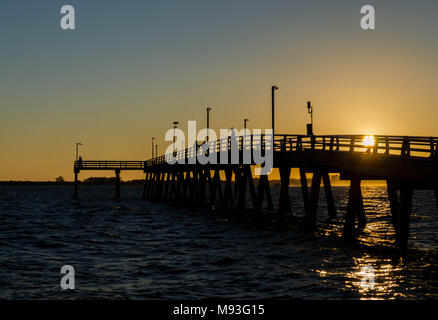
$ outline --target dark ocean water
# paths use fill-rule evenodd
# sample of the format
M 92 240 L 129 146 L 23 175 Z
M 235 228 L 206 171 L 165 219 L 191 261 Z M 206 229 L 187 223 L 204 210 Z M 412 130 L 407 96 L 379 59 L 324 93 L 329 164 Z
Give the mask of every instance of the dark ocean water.
M 389 209 L 385 187 L 363 187 L 368 223 L 355 244 L 346 244 L 340 239 L 346 204 L 347 188 L 334 187 L 339 219 L 329 223 L 323 194 L 318 215 L 319 231 L 313 234 L 302 231 L 301 219 L 303 212 L 299 188 L 291 188 L 292 209 L 296 216 L 287 223 L 279 223 L 268 216 L 261 220 L 255 220 L 247 215 L 242 217 L 199 208 L 183 208 L 169 204 L 149 202 L 141 199 L 142 186 L 122 186 L 122 200 L 113 200 L 114 190 L 112 186 L 80 186 L 80 199 L 72 200 L 72 186 L 0 186 L 0 299 L 143 299 L 254 298 L 349 299 L 438 298 L 438 214 L 433 193 L 426 191 L 415 192 L 408 256 L 400 257 L 393 244 L 394 233 L 390 221 Z M 64 291 L 60 288 L 61 265 L 72 265 L 75 269 L 76 289 Z M 375 273 L 375 287 L 367 290 L 360 286 L 362 266 L 373 266 Z M 279 191 L 275 188 L 273 194 L 276 199 Z

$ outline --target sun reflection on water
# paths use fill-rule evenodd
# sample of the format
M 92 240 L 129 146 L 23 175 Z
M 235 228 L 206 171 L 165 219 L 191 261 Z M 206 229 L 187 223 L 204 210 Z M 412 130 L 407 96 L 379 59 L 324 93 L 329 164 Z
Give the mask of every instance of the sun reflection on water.
M 338 295 L 349 299 L 374 300 L 401 299 L 418 299 L 420 291 L 423 297 L 437 297 L 438 273 L 436 266 L 437 257 L 436 242 L 431 240 L 436 235 L 435 204 L 429 205 L 435 195 L 424 192 L 417 192 L 412 217 L 410 233 L 410 250 L 408 255 L 400 257 L 394 241 L 395 233 L 385 186 L 379 187 L 362 186 L 362 191 L 367 221 L 365 228 L 357 230 L 356 241 L 344 243 L 336 249 L 336 239 L 342 242 L 343 226 L 348 198 L 348 188 L 337 190 L 338 194 L 337 202 L 339 210 L 338 218 L 325 222 L 319 219 L 319 236 L 324 239 L 324 244 L 321 249 L 328 254 L 311 270 L 318 276 L 326 291 L 334 291 Z M 368 279 L 370 270 L 374 271 L 374 279 L 373 286 L 366 284 L 371 282 L 363 280 Z
M 364 256 L 359 258 L 353 258 L 355 264 L 352 271 L 347 274 L 346 287 L 355 290 L 359 293 L 360 299 L 366 300 L 391 299 L 405 297 L 405 295 L 395 290 L 406 281 L 402 272 L 404 269 L 403 260 L 400 258 L 395 261 L 389 258 L 381 259 L 374 258 L 368 255 Z M 369 277 L 371 274 L 363 271 L 365 270 L 369 271 L 371 266 L 374 279 L 373 287 L 364 286 L 364 277 Z

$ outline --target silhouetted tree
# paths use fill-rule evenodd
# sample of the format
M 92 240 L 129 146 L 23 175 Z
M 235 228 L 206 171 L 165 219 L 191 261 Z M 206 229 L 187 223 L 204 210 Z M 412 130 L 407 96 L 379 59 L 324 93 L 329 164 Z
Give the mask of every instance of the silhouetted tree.
M 61 176 L 59 176 L 54 180 L 58 183 L 64 183 L 65 181 L 65 179 Z

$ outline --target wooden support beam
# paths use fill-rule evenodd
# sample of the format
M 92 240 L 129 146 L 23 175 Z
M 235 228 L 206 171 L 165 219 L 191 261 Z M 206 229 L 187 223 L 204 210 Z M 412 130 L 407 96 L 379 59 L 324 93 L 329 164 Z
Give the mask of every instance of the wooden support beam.
M 191 184 L 190 179 L 190 171 L 186 171 L 188 172 L 185 172 L 185 177 L 183 182 L 182 199 L 184 200 L 188 200 L 190 197 L 190 188 Z
M 166 185 L 167 177 L 169 174 L 165 172 L 162 172 L 160 187 L 159 201 L 160 200 L 165 200 L 165 189 Z
M 346 240 L 350 240 L 354 238 L 356 229 L 356 217 L 358 221 L 359 228 L 363 228 L 366 224 L 366 218 L 363 201 L 363 198 L 361 190 L 361 179 L 357 177 L 352 177 L 348 196 L 348 202 L 347 207 L 346 218 L 344 226 L 344 237 Z
M 245 205 L 245 199 L 247 183 L 247 176 L 244 167 L 239 167 L 241 168 L 236 169 L 236 177 L 239 176 L 238 181 L 239 181 L 237 185 L 238 189 L 238 208 L 244 209 Z
M 115 198 L 118 199 L 120 198 L 120 170 L 115 170 L 115 176 L 116 174 L 115 181 L 115 188 L 116 186 Z
M 212 179 L 210 175 L 211 183 L 209 183 L 209 189 L 210 203 L 211 205 L 215 205 L 216 201 L 216 192 L 217 188 L 216 181 L 216 177 L 218 170 L 216 170 L 215 169 L 214 174 Z
M 149 191 L 151 187 L 151 185 L 153 182 L 152 178 L 153 174 L 152 172 L 148 172 L 148 182 L 146 186 L 145 199 L 149 199 Z
M 149 179 L 148 181 L 149 176 L 149 172 L 146 172 L 146 174 L 144 180 L 143 195 L 143 199 L 146 199 L 146 193 L 147 191 L 148 185 Z
M 259 212 L 263 204 L 264 196 L 266 196 L 267 204 L 267 208 L 268 210 L 272 210 L 274 208 L 270 189 L 269 182 L 267 175 L 260 175 L 259 177 L 259 181 L 257 193 L 256 204 L 256 210 Z
M 163 191 L 162 198 L 163 200 L 167 200 L 169 196 L 169 192 L 171 181 L 171 177 L 172 173 L 170 172 L 163 172 Z
M 193 195 L 193 191 L 192 172 L 190 169 L 186 174 L 186 181 L 185 179 L 186 187 L 186 200 L 188 200 L 192 201 L 194 196 Z
M 241 167 L 237 167 L 233 170 L 235 178 L 234 186 L 234 190 L 233 190 L 235 198 L 238 199 L 240 191 L 240 186 L 243 173 L 242 169 Z
M 219 169 L 215 169 L 212 184 L 212 193 L 210 197 L 212 205 L 216 203 L 216 192 L 219 196 L 219 201 L 221 202 L 223 201 L 222 192 L 222 187 L 220 177 L 220 171 Z
M 213 184 L 212 180 L 211 173 L 210 169 L 206 170 L 205 171 L 205 176 L 206 182 L 208 186 L 209 194 L 209 202 L 210 204 L 214 204 L 214 201 L 212 201 L 212 193 L 215 192 L 211 189 L 213 189 Z
M 413 187 L 408 184 L 403 183 L 399 186 L 400 190 L 398 196 L 397 189 L 397 185 L 395 181 L 391 179 L 387 179 L 387 184 L 388 196 L 390 204 L 392 219 L 392 221 L 396 235 L 396 244 L 402 251 L 406 251 L 407 249 L 409 234 L 409 228 L 411 216 L 412 205 L 413 191 Z
M 78 173 L 76 170 L 74 174 L 75 174 L 74 190 L 74 199 L 77 199 L 78 197 Z
M 337 213 L 336 210 L 331 184 L 329 174 L 328 172 L 323 172 L 322 175 L 323 182 L 325 193 L 329 218 L 332 219 L 336 218 Z
M 410 223 L 412 206 L 413 190 L 410 186 L 402 185 L 400 191 L 400 223 L 399 227 L 400 235 L 400 249 L 405 252 L 407 249 L 409 234 L 409 227 Z
M 308 185 L 307 181 L 306 172 L 304 169 L 305 168 L 299 168 L 300 177 L 301 187 L 303 199 L 304 211 L 306 216 L 310 215 L 309 214 L 309 196 Z
M 165 173 L 163 172 L 158 172 L 157 175 L 157 184 L 155 192 L 155 200 L 161 200 L 162 196 L 164 179 L 165 175 Z
M 266 180 L 265 186 L 265 190 L 267 202 L 267 209 L 269 210 L 273 210 L 274 208 L 270 187 L 269 180 L 267 175 L 263 175 L 265 182 Z
M 197 201 L 198 199 L 198 184 L 199 186 L 198 180 L 199 174 L 198 176 L 198 171 L 199 170 L 195 169 L 193 171 L 193 176 L 191 182 L 191 187 L 192 185 L 191 192 L 191 200 L 193 201 Z
M 253 208 L 256 208 L 256 193 L 254 185 L 254 183 L 250 166 L 248 165 L 249 166 L 245 166 L 246 175 L 248 180 L 249 189 L 251 197 L 252 204 Z
M 259 178 L 257 190 L 256 202 L 256 206 L 255 208 L 258 213 L 261 209 L 263 201 L 264 193 L 263 182 L 262 177 L 264 176 L 260 175 Z
M 226 177 L 224 194 L 223 203 L 225 208 L 226 208 L 235 201 L 233 201 L 232 186 L 231 188 L 232 180 L 232 169 L 228 168 L 224 170 L 225 172 L 225 177 Z
M 359 184 L 358 196 L 357 213 L 358 225 L 360 229 L 363 229 L 366 225 L 367 221 L 365 212 L 364 205 L 363 197 L 360 186 Z
M 280 172 L 280 178 L 281 182 L 280 189 L 280 195 L 278 209 L 278 213 L 280 214 L 291 213 L 290 203 L 289 192 L 289 187 L 290 179 L 291 167 L 285 166 L 280 166 L 279 170 Z
M 175 170 L 174 170 L 173 174 L 171 190 L 171 199 L 175 201 L 177 198 L 177 193 L 178 179 L 179 171 Z
M 170 179 L 169 184 L 170 182 L 169 192 L 168 197 L 167 195 L 168 200 L 174 200 L 176 196 L 176 180 L 177 172 L 175 171 L 171 171 L 170 175 Z
M 391 179 L 387 179 L 387 187 L 388 199 L 389 199 L 392 222 L 396 235 L 396 242 L 399 243 L 399 228 L 400 220 L 399 201 L 397 191 L 397 187 L 395 181 Z
M 308 213 L 307 218 L 307 225 L 308 229 L 312 231 L 316 229 L 316 221 L 318 205 L 320 188 L 321 180 L 321 173 L 319 172 L 313 172 L 312 183 L 311 187 L 310 200 Z
M 160 172 L 155 172 L 154 179 L 155 177 L 155 180 L 153 184 L 152 192 L 154 192 L 151 195 L 151 199 L 155 199 L 154 200 L 157 198 L 157 194 L 159 187 L 159 182 L 161 174 Z
M 156 173 L 156 184 L 154 190 L 154 195 L 153 199 L 156 200 L 160 199 L 159 198 L 159 195 L 161 186 L 161 182 L 162 172 L 161 173 L 160 171 Z
M 177 173 L 176 171 L 172 171 L 171 176 L 170 189 L 168 199 L 171 200 L 175 200 L 176 196 L 176 181 Z
M 149 183 L 147 193 L 147 198 L 151 200 L 153 198 L 154 192 L 154 188 L 156 188 L 156 172 L 151 172 L 150 178 L 149 179 Z
M 350 188 L 349 188 L 347 208 L 345 224 L 344 225 L 343 236 L 345 240 L 350 240 L 354 238 L 355 232 L 355 224 L 357 211 L 357 207 L 359 202 L 359 197 L 358 195 L 360 191 L 360 186 L 361 180 L 357 178 L 353 178 L 350 183 Z
M 176 192 L 176 200 L 181 200 L 182 196 L 182 191 L 184 180 L 184 173 L 183 171 L 179 171 L 177 175 Z
M 207 180 L 206 171 L 205 169 L 201 169 L 199 172 L 199 176 L 198 193 L 198 198 L 200 202 L 204 202 L 206 198 L 206 190 Z
M 157 196 L 157 190 L 159 186 L 159 177 L 160 173 L 156 171 L 154 173 L 154 180 L 152 186 L 153 186 L 151 192 L 150 198 L 153 200 L 155 200 Z

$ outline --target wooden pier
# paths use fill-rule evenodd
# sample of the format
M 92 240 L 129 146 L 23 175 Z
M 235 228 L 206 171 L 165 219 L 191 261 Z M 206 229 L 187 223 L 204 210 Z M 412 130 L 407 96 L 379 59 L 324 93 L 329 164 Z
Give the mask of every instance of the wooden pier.
M 237 142 L 240 162 L 236 164 L 201 164 L 197 161 L 188 161 L 201 151 L 200 146 L 178 151 L 175 155 L 177 159 L 184 160 L 184 164 L 169 164 L 170 155 L 165 155 L 145 161 L 91 161 L 75 162 L 75 197 L 77 197 L 77 180 L 79 172 L 83 170 L 114 170 L 116 177 L 116 197 L 120 197 L 120 170 L 142 170 L 145 174 L 143 198 L 156 201 L 178 201 L 182 203 L 199 203 L 226 208 L 233 207 L 244 209 L 247 204 L 245 199 L 248 194 L 250 201 L 249 206 L 257 212 L 264 209 L 283 215 L 290 213 L 289 185 L 291 168 L 299 168 L 304 208 L 308 230 L 315 230 L 317 226 L 318 199 L 323 183 L 329 218 L 335 218 L 337 214 L 329 177 L 329 173 L 339 173 L 342 180 L 350 180 L 347 208 L 343 233 L 346 240 L 355 237 L 356 229 L 366 226 L 366 216 L 361 189 L 361 180 L 386 180 L 393 224 L 396 234 L 396 242 L 403 251 L 407 248 L 413 191 L 417 189 L 435 190 L 435 196 L 438 206 L 438 137 L 373 136 L 374 145 L 364 145 L 364 135 L 304 136 L 300 135 L 276 134 L 273 139 L 268 139 L 264 136 L 239 137 Z M 251 169 L 252 163 L 243 164 L 243 154 L 249 151 L 251 155 L 255 151 L 273 151 L 273 167 L 280 170 L 280 195 L 278 201 L 274 203 L 268 176 L 260 175 L 256 186 Z M 201 152 L 216 152 L 218 160 L 224 152 L 231 153 L 231 144 L 229 138 L 224 151 L 224 140 L 210 141 L 207 149 Z M 307 183 L 306 174 L 312 174 L 311 185 Z M 225 176 L 225 183 L 221 182 L 220 175 Z

